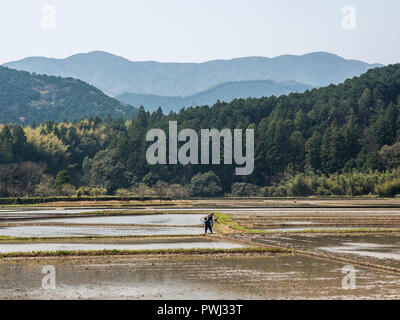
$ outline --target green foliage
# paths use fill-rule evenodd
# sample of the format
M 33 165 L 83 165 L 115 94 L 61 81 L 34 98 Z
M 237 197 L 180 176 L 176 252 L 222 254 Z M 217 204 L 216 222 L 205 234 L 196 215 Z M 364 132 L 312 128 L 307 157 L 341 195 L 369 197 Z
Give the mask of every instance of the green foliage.
M 68 184 L 63 184 L 61 190 L 60 189 L 60 194 L 64 196 L 74 196 L 77 192 L 76 187 L 71 184 L 67 183 Z
M 312 181 L 309 181 L 305 175 L 303 174 L 299 174 L 294 177 L 288 184 L 288 190 L 289 195 L 294 196 L 308 196 L 312 194 Z
M 220 224 L 227 226 L 232 229 L 234 230 L 243 231 L 247 232 L 249 230 L 239 225 L 230 215 L 219 213 L 215 213 L 217 220 Z
M 261 188 L 255 185 L 247 183 L 234 183 L 232 186 L 231 190 L 231 194 L 232 196 L 241 197 L 252 197 L 263 196 L 263 192 Z
M 13 125 L 0 126 L 0 163 L 8 164 L 26 161 L 43 162 L 47 164 L 47 173 L 53 176 L 58 172 L 67 170 L 71 178 L 69 182 L 57 182 L 57 189 L 61 193 L 63 184 L 70 183 L 77 187 L 85 186 L 106 189 L 108 194 L 113 194 L 116 190 L 144 184 L 154 188 L 158 181 L 166 181 L 168 187 L 158 185 L 156 193 L 169 194 L 172 198 L 185 199 L 191 195 L 206 196 L 229 194 L 263 195 L 277 197 L 288 196 L 389 194 L 396 193 L 394 178 L 387 178 L 396 173 L 399 165 L 400 107 L 400 64 L 371 70 L 360 77 L 347 80 L 342 84 L 307 91 L 302 94 L 256 99 L 238 99 L 228 103 L 217 102 L 214 106 L 194 107 L 164 116 L 160 109 L 153 113 L 146 112 L 142 107 L 132 121 L 92 118 L 70 123 L 49 121 L 43 124 L 24 128 Z M 169 121 L 177 121 L 180 129 L 191 128 L 198 132 L 205 128 L 255 129 L 255 171 L 251 176 L 241 177 L 235 175 L 235 165 L 148 165 L 145 152 L 150 144 L 146 142 L 146 133 L 154 127 L 168 132 Z M 221 142 L 221 151 L 225 146 Z
M 354 171 L 385 170 L 386 164 L 379 151 L 386 143 L 395 143 L 399 129 L 399 106 L 397 99 L 400 94 L 400 87 L 394 83 L 400 83 L 400 64 L 372 70 L 360 77 L 346 81 L 342 84 L 286 96 L 257 99 L 240 99 L 227 103 L 217 103 L 211 108 L 207 106 L 191 108 L 164 117 L 159 111 L 151 114 L 142 109 L 118 142 L 117 153 L 126 170 L 126 184 L 139 181 L 162 180 L 171 183 L 188 184 L 195 176 L 212 171 L 219 179 L 224 193 L 229 192 L 233 184 L 243 182 L 263 186 L 272 186 L 280 183 L 288 168 L 295 172 L 304 172 L 310 170 L 327 175 Z M 256 130 L 255 173 L 244 180 L 234 175 L 234 166 L 149 166 L 145 159 L 145 152 L 148 144 L 144 143 L 146 131 L 156 127 L 167 131 L 168 121 L 177 120 L 180 129 L 191 128 L 199 132 L 203 128 L 240 128 L 245 129 L 252 125 Z M 308 194 L 309 190 L 298 191 L 292 190 L 297 194 Z M 378 129 L 379 118 L 383 124 Z M 284 194 L 285 190 L 280 190 L 278 194 Z
M 67 171 L 65 170 L 61 170 L 57 175 L 54 183 L 54 187 L 60 192 L 61 192 L 65 185 L 69 184 L 71 181 L 71 179 Z
M 203 174 L 200 173 L 194 176 L 191 180 L 192 191 L 192 195 L 197 196 L 215 196 L 221 193 L 222 189 L 220 186 L 220 182 L 218 177 L 214 174 L 215 173 L 211 171 Z
M 115 149 L 108 151 L 107 150 L 101 151 L 91 160 L 87 159 L 84 170 L 85 177 L 85 181 L 88 181 L 89 185 L 99 186 L 103 189 L 106 189 L 109 194 L 112 194 L 118 189 L 129 185 L 124 178 L 126 173 L 125 169 L 123 165 L 120 161 Z
M 41 123 L 48 120 L 59 121 L 65 120 L 72 121 L 91 116 L 97 116 L 104 119 L 108 116 L 115 118 L 119 118 L 132 117 L 137 113 L 137 109 L 128 105 L 123 104 L 116 100 L 106 95 L 96 88 L 82 81 L 71 78 L 65 78 L 33 74 L 27 72 L 10 69 L 0 66 L 0 104 L 1 108 L 0 119 L 0 123 L 15 123 L 20 124 Z
M 123 199 L 129 200 L 127 199 L 133 194 L 132 191 L 131 191 L 127 189 L 121 188 L 115 191 L 115 195 L 121 197 Z
M 101 195 L 105 195 L 107 192 L 107 190 L 102 188 L 94 187 L 82 186 L 84 187 L 80 187 L 76 192 L 77 197 L 97 196 Z M 119 195 L 118 193 L 117 195 Z
M 400 167 L 400 142 L 398 142 L 391 146 L 386 145 L 380 150 L 379 155 L 385 165 L 386 169 L 390 170 L 395 168 Z
M 22 198 L 18 197 L 0 197 L 0 205 L 29 205 L 46 203 L 53 202 L 77 202 L 82 201 L 83 198 L 86 201 L 125 201 L 149 201 L 160 200 L 161 198 L 156 197 L 152 196 L 147 196 L 141 199 L 140 197 L 136 196 L 130 196 L 127 198 L 116 196 L 105 196 L 85 197 L 63 196 L 43 197 L 41 196 L 39 197 Z M 163 197 L 164 200 L 170 200 L 170 197 Z
M 382 184 L 376 186 L 375 190 L 377 194 L 378 194 L 383 197 L 395 197 L 396 195 L 400 195 L 400 178 L 397 179 L 392 181 L 387 181 Z
M 6 125 L 2 127 L 0 125 L 0 165 L 1 163 L 5 164 L 15 162 L 21 162 L 33 159 L 32 155 L 28 153 L 32 150 L 27 143 L 27 139 L 21 126 L 11 125 Z
M 41 178 L 39 184 L 35 186 L 34 195 L 38 197 L 49 197 L 58 195 L 58 192 L 54 186 L 54 178 L 48 174 L 44 174 Z
M 393 197 L 400 194 L 399 185 L 400 187 L 400 168 L 394 170 L 385 172 L 374 171 L 364 172 L 355 171 L 341 174 L 336 173 L 328 176 L 311 174 L 306 175 L 301 173 L 289 178 L 288 182 L 282 184 L 276 187 L 272 187 L 268 188 L 268 192 L 269 196 L 282 196 L 282 190 L 286 190 L 288 196 L 293 196 L 297 197 L 304 196 L 350 196 L 377 195 L 385 197 Z

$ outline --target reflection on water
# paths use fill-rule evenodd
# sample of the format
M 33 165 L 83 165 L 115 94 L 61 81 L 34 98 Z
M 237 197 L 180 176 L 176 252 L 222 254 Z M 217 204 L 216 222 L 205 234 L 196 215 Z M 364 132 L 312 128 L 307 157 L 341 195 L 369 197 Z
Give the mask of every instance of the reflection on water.
M 4 236 L 19 237 L 54 237 L 77 236 L 118 236 L 141 235 L 177 235 L 190 234 L 197 235 L 204 232 L 203 228 L 187 227 L 72 227 L 50 226 L 29 226 L 23 227 L 6 227 L 0 228 L 0 235 Z
M 55 290 L 42 290 L 41 285 L 43 277 L 42 267 L 50 262 L 28 263 L 24 261 L 5 261 L 0 264 L 0 273 L 4 277 L 0 283 L 0 299 L 137 299 L 179 299 L 209 299 L 213 300 L 262 299 L 369 299 L 398 299 L 400 295 L 399 290 L 400 280 L 398 276 L 373 270 L 357 269 L 357 285 L 355 290 L 346 290 L 342 288 L 343 264 L 335 262 L 294 255 L 273 257 L 238 257 L 222 256 L 217 259 L 207 256 L 163 257 L 113 257 L 112 261 L 108 258 L 101 257 L 78 259 L 72 263 L 68 260 L 50 260 L 57 271 L 57 285 Z
M 395 244 L 391 245 L 380 244 L 372 243 L 355 243 L 350 242 L 342 244 L 344 245 L 340 246 L 336 246 L 324 247 L 318 248 L 321 250 L 336 253 L 351 254 L 370 257 L 381 259 L 387 259 L 400 260 L 400 246 Z
M 117 216 L 95 217 L 86 217 L 58 219 L 42 219 L 34 221 L 37 223 L 61 223 L 86 224 L 138 224 L 149 225 L 153 224 L 160 225 L 174 225 L 178 226 L 191 225 L 202 225 L 201 219 L 205 215 L 193 214 L 159 214 L 157 215 L 151 215 L 129 216 Z
M 57 217 L 57 215 L 73 215 L 80 214 L 86 212 L 96 212 L 101 209 L 80 208 L 74 209 L 65 209 L 59 208 L 61 209 L 53 209 L 31 210 L 33 209 L 25 210 L 13 210 L 15 209 L 0 210 L 0 220 L 26 219 L 38 218 L 42 217 L 46 218 L 53 217 Z M 109 211 L 121 211 L 126 209 L 103 209 Z
M 146 250 L 150 249 L 154 250 L 159 249 L 225 249 L 244 248 L 245 246 L 233 243 L 225 242 L 177 242 L 175 243 L 153 243 L 131 244 L 119 244 L 81 243 L 42 243 L 20 244 L 0 244 L 0 253 L 21 252 L 55 251 L 62 251 L 60 250 L 69 251 L 87 251 L 110 250 Z
M 299 221 L 291 221 L 289 222 L 273 222 L 277 224 L 296 225 L 308 225 L 315 224 L 315 222 Z
M 300 228 L 296 227 L 292 227 L 294 228 L 277 228 L 255 229 L 253 230 L 266 231 L 280 232 L 297 231 L 302 231 L 321 230 L 328 230 L 326 231 L 333 230 L 347 230 L 356 229 L 358 228 L 346 227 L 317 227 L 319 228 L 313 227 L 306 228 L 302 227 Z M 369 228 L 371 229 L 377 229 L 375 228 Z M 369 229 L 368 228 L 364 228 L 367 229 Z

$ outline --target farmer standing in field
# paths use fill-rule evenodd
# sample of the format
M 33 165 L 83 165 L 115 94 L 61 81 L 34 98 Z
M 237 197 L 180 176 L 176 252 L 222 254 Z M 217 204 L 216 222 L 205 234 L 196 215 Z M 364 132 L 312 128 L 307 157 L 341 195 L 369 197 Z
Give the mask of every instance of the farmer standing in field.
M 213 234 L 213 226 L 214 222 L 217 222 L 218 218 L 214 218 L 214 213 L 211 213 L 211 214 L 204 218 L 205 228 L 205 233 L 206 235 L 209 229 L 210 231 L 210 233 Z

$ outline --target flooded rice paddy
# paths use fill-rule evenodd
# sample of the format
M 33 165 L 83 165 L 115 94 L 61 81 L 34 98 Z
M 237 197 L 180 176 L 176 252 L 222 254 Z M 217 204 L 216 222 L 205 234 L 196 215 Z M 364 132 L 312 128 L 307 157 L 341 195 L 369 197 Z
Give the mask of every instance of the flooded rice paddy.
M 279 228 L 273 229 L 275 228 L 257 229 L 253 229 L 259 231 L 278 232 L 296 232 L 312 231 L 316 230 L 329 231 L 348 230 L 351 230 L 351 227 L 317 227 L 319 228 L 313 227 L 308 228 L 298 227 L 294 227 L 290 228 Z M 373 230 L 372 227 L 371 230 Z
M 358 263 L 365 265 L 388 267 L 392 269 L 398 269 L 400 274 L 400 234 L 390 234 L 369 233 L 367 234 L 346 234 L 342 235 L 328 234 L 283 234 L 235 235 L 231 237 L 234 239 L 240 239 L 268 245 L 292 248 L 296 250 L 326 257 L 346 259 L 350 262 Z
M 237 243 L 213 241 L 201 242 L 186 242 L 155 243 L 128 244 L 92 243 L 43 243 L 21 244 L 0 244 L 0 253 L 33 252 L 38 252 L 49 251 L 53 252 L 60 251 L 89 251 L 112 250 L 142 250 L 187 249 L 232 249 L 245 248 L 246 246 Z
M 85 227 L 51 226 L 20 226 L 18 227 L 0 227 L 0 236 L 19 237 L 27 238 L 30 237 L 72 237 L 99 236 L 129 236 L 133 235 L 138 236 L 161 235 L 197 235 L 205 232 L 203 228 L 187 227 Z
M 90 212 L 96 212 L 100 209 L 86 208 L 67 209 L 63 208 L 51 208 L 49 209 L 23 209 L 25 210 L 17 209 L 2 209 L 0 212 L 0 221 L 17 220 L 33 219 L 40 218 L 48 218 L 60 216 L 69 216 L 69 215 L 73 216 L 79 214 Z M 116 212 L 124 210 L 122 209 L 107 209 L 107 211 L 112 211 Z
M 211 257 L 196 256 L 182 257 L 128 257 L 42 260 L 25 262 L 15 261 L 0 261 L 0 299 L 162 299 L 209 299 L 213 300 L 234 299 L 393 299 L 400 298 L 400 276 L 372 270 L 357 269 L 357 285 L 355 290 L 345 290 L 342 286 L 342 264 L 330 261 L 324 261 L 302 256 L 291 256 L 263 257 L 231 257 L 227 256 Z M 46 290 L 42 288 L 42 268 L 47 265 L 53 265 L 57 275 L 55 290 Z
M 334 253 L 338 253 L 358 255 L 375 258 L 382 259 L 390 259 L 400 261 L 400 244 L 387 244 L 387 245 L 371 243 L 357 243 L 347 242 L 340 246 L 322 247 L 318 249 Z
M 157 214 L 155 215 L 140 215 L 136 216 L 132 215 L 128 216 L 116 216 L 94 217 L 82 217 L 70 218 L 48 219 L 41 219 L 35 220 L 35 223 L 51 223 L 74 224 L 127 224 L 150 225 L 162 225 L 169 226 L 167 225 L 180 226 L 188 226 L 193 225 L 202 226 L 201 218 L 205 215 L 193 214 Z
M 33 259 L 0 259 L 0 299 L 223 299 L 400 299 L 400 232 L 380 232 L 376 229 L 400 229 L 400 209 L 394 208 L 229 208 L 157 208 L 144 209 L 154 214 L 143 215 L 143 209 L 133 208 L 128 210 L 133 214 L 118 215 L 118 209 L 114 210 L 112 216 L 88 216 L 82 217 L 82 213 L 99 211 L 99 209 L 78 208 L 61 210 L 49 209 L 32 210 L 0 209 L 0 236 L 41 238 L 50 237 L 59 240 L 23 241 L 9 241 L 5 239 L 0 242 L 0 253 L 46 251 L 146 250 L 157 249 L 227 249 L 253 247 L 267 247 L 294 248 L 293 254 L 214 254 L 182 256 L 149 256 L 61 257 Z M 219 212 L 231 215 L 236 222 L 250 232 L 218 233 L 219 242 L 215 237 L 200 237 L 204 232 L 200 219 L 204 215 L 195 212 Z M 57 271 L 57 285 L 55 290 L 48 291 L 41 288 L 43 276 L 41 267 L 52 264 Z M 356 268 L 356 288 L 346 291 L 342 286 L 343 277 L 342 268 L 350 264 Z M 88 236 L 137 236 L 137 239 L 122 238 L 118 240 L 97 239 L 85 240 L 79 238 Z M 273 233 L 252 233 L 253 230 L 267 230 Z M 193 237 L 181 237 L 181 235 L 193 235 Z M 153 239 L 145 236 L 160 236 Z M 174 236 L 170 240 L 163 236 Z M 67 240 L 62 237 L 73 237 Z
M 67 211 L 69 215 L 76 215 L 85 212 L 92 212 L 85 209 L 73 209 L 75 210 L 44 210 L 32 211 L 29 217 L 32 219 L 19 221 L 20 213 L 18 213 L 18 218 L 10 218 L 1 225 L 0 223 L 0 236 L 19 237 L 73 237 L 96 236 L 147 236 L 178 235 L 196 235 L 204 233 L 203 225 L 201 219 L 205 215 L 193 214 L 168 214 L 136 215 L 121 216 L 115 215 L 111 216 L 89 217 L 73 216 L 69 218 L 64 217 L 65 212 Z M 54 216 L 60 213 L 64 218 L 38 218 L 42 214 Z M 12 222 L 12 226 L 6 225 Z

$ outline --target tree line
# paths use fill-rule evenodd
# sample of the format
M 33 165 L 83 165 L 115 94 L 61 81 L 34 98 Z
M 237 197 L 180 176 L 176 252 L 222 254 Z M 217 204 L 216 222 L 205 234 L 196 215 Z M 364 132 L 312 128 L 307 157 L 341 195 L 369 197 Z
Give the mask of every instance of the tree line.
M 54 179 L 60 171 L 66 171 L 71 180 L 64 185 L 78 189 L 84 187 L 97 189 L 109 194 L 137 191 L 139 186 L 145 186 L 155 192 L 156 185 L 162 182 L 171 186 L 180 186 L 190 190 L 190 196 L 220 196 L 226 194 L 245 194 L 270 196 L 301 195 L 352 195 L 373 194 L 385 196 L 395 196 L 399 179 L 397 172 L 400 163 L 400 64 L 371 70 L 362 76 L 347 80 L 341 84 L 307 91 L 301 94 L 255 99 L 237 99 L 230 103 L 218 102 L 213 106 L 199 106 L 164 115 L 160 107 L 156 112 L 150 113 L 141 108 L 133 120 L 88 118 L 73 122 L 48 122 L 23 128 L 15 125 L 6 125 L 0 128 L 0 163 L 7 165 L 25 162 L 42 163 L 46 166 L 43 174 Z M 177 121 L 180 129 L 191 128 L 198 132 L 202 129 L 255 129 L 255 171 L 251 176 L 241 177 L 234 174 L 235 166 L 215 165 L 149 165 L 146 160 L 146 151 L 150 143 L 146 143 L 146 133 L 153 128 L 159 128 L 167 132 L 169 121 Z M 355 187 L 357 179 L 375 182 Z

